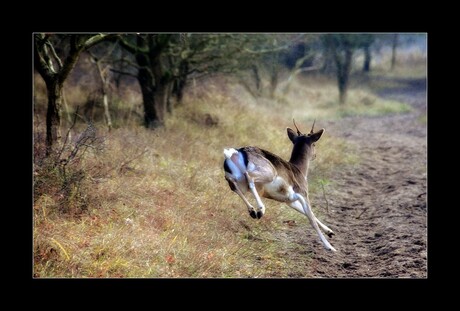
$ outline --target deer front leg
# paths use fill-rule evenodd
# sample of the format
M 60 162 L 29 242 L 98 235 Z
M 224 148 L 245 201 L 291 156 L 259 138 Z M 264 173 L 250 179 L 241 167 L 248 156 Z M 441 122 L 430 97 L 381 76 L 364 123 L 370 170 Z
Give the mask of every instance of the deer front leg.
M 305 215 L 308 217 L 308 216 L 304 210 L 302 203 L 299 200 L 295 199 L 295 193 L 292 193 L 290 197 L 288 199 L 288 205 L 292 208 Z M 331 229 L 320 221 L 315 215 L 312 216 L 314 216 L 317 223 L 329 237 L 331 237 L 335 234 L 332 229 Z M 309 206 L 308 202 L 305 204 Z
M 258 205 L 257 218 L 260 219 L 265 213 L 265 207 L 259 195 L 255 186 L 254 179 L 249 176 L 248 172 L 245 172 L 246 180 L 247 178 L 249 188 L 250 190 L 253 194 L 255 198 Z
M 308 218 L 312 226 L 316 231 L 326 249 L 336 251 L 334 247 L 329 243 L 319 228 L 318 225 L 319 222 L 313 213 L 310 207 L 306 202 L 302 195 L 298 193 L 294 193 L 290 199 L 289 206 L 306 215 Z M 328 231 L 327 229 L 332 232 L 328 227 L 321 223 L 322 227 Z
M 316 221 L 323 230 L 330 238 L 334 235 L 336 234 L 334 233 L 330 228 L 325 225 L 320 221 L 316 217 L 315 215 L 315 217 Z

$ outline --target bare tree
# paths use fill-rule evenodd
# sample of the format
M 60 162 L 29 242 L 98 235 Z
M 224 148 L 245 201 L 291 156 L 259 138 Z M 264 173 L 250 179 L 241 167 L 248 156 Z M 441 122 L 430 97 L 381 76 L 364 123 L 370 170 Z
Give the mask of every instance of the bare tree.
M 348 35 L 335 34 L 335 35 L 324 35 L 324 41 L 332 53 L 335 62 L 339 93 L 339 103 L 343 105 L 346 101 L 349 81 L 349 77 L 351 70 L 351 65 L 354 48 L 349 39 Z
M 34 65 L 46 84 L 48 100 L 48 104 L 46 122 L 46 143 L 47 147 L 46 154 L 50 155 L 61 137 L 60 129 L 61 119 L 61 109 L 63 102 L 62 90 L 64 82 L 74 67 L 82 51 L 86 50 L 110 36 L 106 34 L 86 35 L 79 35 L 75 34 L 67 35 L 56 35 L 40 33 L 34 35 Z
M 336 71 L 339 93 L 339 104 L 346 104 L 349 82 L 349 77 L 351 72 L 353 56 L 356 49 L 365 47 L 370 45 L 373 39 L 371 35 L 367 34 L 325 34 L 323 37 L 323 42 L 325 46 L 325 50 L 330 51 L 333 55 L 336 67 Z M 369 60 L 369 66 L 370 64 L 370 58 Z
M 171 73 L 167 70 L 166 65 L 167 60 L 165 52 L 167 48 L 172 35 L 168 34 L 148 35 L 137 35 L 122 36 L 118 37 L 121 46 L 135 56 L 136 64 L 132 64 L 137 68 L 137 78 L 142 92 L 144 109 L 144 125 L 148 128 L 155 128 L 164 126 L 164 120 L 167 109 L 167 101 L 172 88 L 172 84 Z
M 103 98 L 104 117 L 108 127 L 109 131 L 112 129 L 112 121 L 109 108 L 109 101 L 108 97 L 110 78 L 109 80 L 110 64 L 103 65 L 103 63 L 106 63 L 106 59 L 113 51 L 116 46 L 117 45 L 113 45 L 112 48 L 106 51 L 105 55 L 99 57 L 92 51 L 88 50 L 88 53 L 95 64 L 97 69 L 98 75 L 101 81 L 101 90 Z
M 238 63 L 237 54 L 241 52 L 243 46 L 244 36 L 236 36 L 229 34 L 138 34 L 134 35 L 122 35 L 118 37 L 121 46 L 132 55 L 133 60 L 123 60 L 130 65 L 130 70 L 124 70 L 112 69 L 116 72 L 136 76 L 142 92 L 144 111 L 144 125 L 148 128 L 155 128 L 164 126 L 166 112 L 173 111 L 173 103 L 180 103 L 182 99 L 184 90 L 190 75 L 195 79 L 217 72 L 232 72 L 239 68 L 234 62 Z
M 392 43 L 392 50 L 391 65 L 391 69 L 392 71 L 395 67 L 396 63 L 396 51 L 398 44 L 398 39 L 399 35 L 400 34 L 397 33 L 393 34 Z
M 256 91 L 252 92 L 251 88 L 246 84 L 249 91 L 256 96 L 260 95 L 262 87 L 262 74 L 266 74 L 270 83 L 269 96 L 273 98 L 279 82 L 279 74 L 284 54 L 294 43 L 302 42 L 307 37 L 303 34 L 294 34 L 290 35 L 270 34 L 257 35 L 251 34 L 199 34 L 184 33 L 180 34 L 129 34 L 117 36 L 120 44 L 130 54 L 129 58 L 117 62 L 112 71 L 137 77 L 142 92 L 144 109 L 144 125 L 148 128 L 156 128 L 164 125 L 166 113 L 171 113 L 175 105 L 180 104 L 183 97 L 185 87 L 190 79 L 198 79 L 216 73 L 237 74 L 242 77 L 249 73 L 254 81 Z M 126 66 L 128 64 L 129 68 L 121 69 L 121 65 Z

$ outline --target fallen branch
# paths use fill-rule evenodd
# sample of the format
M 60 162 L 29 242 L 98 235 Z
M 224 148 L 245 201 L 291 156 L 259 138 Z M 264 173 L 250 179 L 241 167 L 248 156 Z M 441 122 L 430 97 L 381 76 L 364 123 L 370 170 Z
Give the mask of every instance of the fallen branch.
M 364 208 L 362 212 L 355 218 L 358 219 L 365 213 L 363 212 L 366 212 L 367 211 L 369 207 L 365 207 L 367 208 Z
M 118 170 L 120 172 L 122 172 L 128 164 L 139 158 L 147 152 L 150 151 L 147 148 L 139 154 L 130 159 L 126 161 L 122 162 Z
M 326 206 L 327 214 L 330 215 L 329 210 L 329 203 L 325 194 L 324 183 L 321 182 L 321 184 L 323 192 L 323 198 L 324 198 L 326 202 Z

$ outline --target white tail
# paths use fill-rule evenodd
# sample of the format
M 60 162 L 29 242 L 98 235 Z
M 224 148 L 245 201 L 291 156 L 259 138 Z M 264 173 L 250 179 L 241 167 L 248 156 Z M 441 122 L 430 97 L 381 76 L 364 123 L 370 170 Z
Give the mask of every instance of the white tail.
M 318 220 L 312 212 L 308 194 L 307 174 L 310 160 L 315 159 L 315 142 L 319 140 L 325 130 L 323 128 L 314 133 L 314 123 L 309 134 L 302 134 L 294 122 L 297 132 L 287 127 L 287 134 L 294 145 L 289 163 L 271 152 L 255 147 L 244 147 L 237 149 L 232 148 L 224 149 L 224 163 L 225 177 L 232 191 L 236 192 L 247 206 L 251 217 L 260 219 L 265 214 L 265 207 L 261 199 L 263 197 L 285 203 L 299 212 L 307 216 L 312 226 L 316 231 L 326 249 L 336 251 L 324 236 L 319 227 L 321 227 L 330 238 L 334 234 L 332 230 Z M 253 194 L 257 203 L 258 209 L 254 208 L 244 195 L 249 191 Z

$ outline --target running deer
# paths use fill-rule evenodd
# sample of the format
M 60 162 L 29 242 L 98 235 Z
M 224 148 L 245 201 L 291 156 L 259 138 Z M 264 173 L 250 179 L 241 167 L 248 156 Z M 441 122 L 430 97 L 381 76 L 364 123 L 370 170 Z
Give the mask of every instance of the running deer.
M 320 226 L 330 238 L 334 234 L 332 230 L 318 220 L 312 212 L 308 194 L 307 175 L 310 161 L 316 157 L 315 150 L 315 144 L 321 137 L 325 130 L 324 129 L 314 132 L 315 121 L 309 134 L 302 134 L 293 120 L 297 133 L 287 127 L 287 135 L 294 145 L 289 162 L 270 152 L 257 147 L 250 146 L 237 149 L 232 148 L 224 149 L 224 162 L 225 178 L 228 182 L 231 190 L 238 194 L 247 206 L 251 217 L 259 219 L 265 214 L 265 207 L 260 196 L 285 203 L 299 212 L 307 216 L 311 224 L 318 234 L 323 244 L 327 250 L 336 251 L 327 240 L 319 228 Z M 254 208 L 244 195 L 249 191 L 253 194 L 257 203 L 258 209 Z

